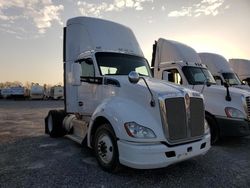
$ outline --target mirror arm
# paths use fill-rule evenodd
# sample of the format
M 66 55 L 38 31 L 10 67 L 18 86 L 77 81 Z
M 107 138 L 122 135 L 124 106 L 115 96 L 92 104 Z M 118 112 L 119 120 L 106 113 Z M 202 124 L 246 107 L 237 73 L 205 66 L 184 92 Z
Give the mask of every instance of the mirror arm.
M 231 98 L 229 90 L 229 86 L 228 82 L 225 82 L 224 86 L 226 87 L 226 98 L 225 96 L 226 101 L 231 101 Z
M 147 83 L 144 77 L 140 77 L 140 79 L 142 79 L 145 83 L 151 95 L 151 99 L 150 104 L 153 108 L 155 105 L 155 100 L 154 100 L 152 92 Z
M 129 82 L 133 84 L 139 83 L 138 82 L 141 78 L 144 82 L 147 88 L 150 93 L 151 97 L 151 99 L 150 103 L 151 107 L 154 107 L 155 105 L 155 101 L 153 97 L 153 94 L 146 81 L 144 77 L 140 77 L 138 73 L 134 71 L 131 71 L 128 76 Z

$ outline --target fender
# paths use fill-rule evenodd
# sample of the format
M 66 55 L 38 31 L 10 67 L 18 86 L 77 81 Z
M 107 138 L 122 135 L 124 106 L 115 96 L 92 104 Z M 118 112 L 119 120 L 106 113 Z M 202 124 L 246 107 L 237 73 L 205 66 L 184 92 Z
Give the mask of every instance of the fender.
M 241 90 L 236 88 L 230 87 L 230 93 L 232 100 L 233 101 L 226 101 L 225 98 L 225 88 L 224 88 L 221 86 L 213 85 L 208 88 L 206 87 L 204 91 L 205 105 L 205 110 L 214 115 L 225 117 L 226 117 L 226 115 L 224 109 L 227 107 L 231 107 L 235 108 L 239 110 L 247 117 L 247 114 L 244 108 L 244 104 L 243 103 L 247 94 L 244 90 Z
M 103 117 L 109 121 L 115 133 L 117 138 L 121 140 L 125 140 L 133 142 L 158 142 L 166 140 L 163 131 L 162 127 L 161 118 L 158 110 L 159 108 L 158 102 L 154 108 L 150 106 L 145 106 L 139 105 L 136 101 L 119 97 L 114 97 L 103 101 L 96 109 L 91 118 L 88 133 L 88 146 L 91 147 L 91 131 L 96 118 Z M 124 123 L 133 121 L 145 127 L 149 128 L 155 132 L 156 138 L 152 139 L 140 139 L 128 136 L 124 127 Z

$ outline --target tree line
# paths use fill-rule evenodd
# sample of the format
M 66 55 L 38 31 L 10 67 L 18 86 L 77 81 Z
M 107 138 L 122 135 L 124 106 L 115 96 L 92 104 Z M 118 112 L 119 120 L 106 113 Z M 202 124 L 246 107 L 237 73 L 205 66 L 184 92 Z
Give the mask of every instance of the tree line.
M 0 82 L 0 89 L 5 88 L 15 87 L 20 86 L 25 87 L 29 89 L 31 88 L 31 86 L 35 84 L 39 84 L 40 85 L 39 83 L 30 82 L 28 81 L 24 83 L 20 82 L 21 81 L 17 81 L 9 82 L 11 81 L 8 81 L 4 82 Z M 43 84 L 44 88 L 51 88 L 53 85 L 51 84 Z M 57 84 L 54 85 L 62 85 L 64 85 L 61 82 Z

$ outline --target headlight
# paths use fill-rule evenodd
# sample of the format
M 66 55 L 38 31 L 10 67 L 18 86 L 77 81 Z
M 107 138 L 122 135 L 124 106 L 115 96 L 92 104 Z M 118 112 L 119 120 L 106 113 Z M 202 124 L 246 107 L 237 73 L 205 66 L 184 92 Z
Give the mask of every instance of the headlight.
M 137 138 L 156 138 L 156 136 L 154 132 L 150 129 L 146 127 L 140 125 L 134 122 L 127 122 L 129 123 L 125 123 L 124 126 L 126 131 L 129 136 Z
M 240 118 L 244 119 L 245 117 L 245 115 L 239 110 L 232 107 L 226 107 L 225 110 L 225 114 L 226 112 L 227 117 L 232 118 Z
M 210 129 L 208 124 L 205 118 L 204 123 L 204 134 L 209 134 L 210 133 Z

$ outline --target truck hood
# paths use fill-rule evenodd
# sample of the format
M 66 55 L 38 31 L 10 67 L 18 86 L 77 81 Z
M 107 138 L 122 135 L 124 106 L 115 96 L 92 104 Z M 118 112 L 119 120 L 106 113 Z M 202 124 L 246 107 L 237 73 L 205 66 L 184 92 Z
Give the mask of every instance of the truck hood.
M 250 92 L 250 87 L 247 85 L 237 85 L 233 86 L 233 87 L 245 90 L 249 92 Z
M 185 88 L 176 84 L 171 83 L 166 81 L 152 78 L 148 77 L 144 77 L 149 87 L 154 94 L 159 95 L 169 96 L 173 97 L 180 96 L 184 96 L 184 93 L 188 93 L 191 95 L 189 96 L 194 96 L 198 97 L 203 96 L 198 92 L 188 88 Z M 147 90 L 147 89 L 146 85 L 142 79 L 141 78 L 137 84 L 133 84 L 129 82 L 128 77 L 129 76 L 114 76 L 111 78 L 118 80 L 122 88 L 123 86 L 126 87 L 128 89 L 135 89 L 136 91 L 136 87 L 142 88 Z
M 209 87 L 201 85 L 196 85 L 193 87 L 192 85 L 188 85 L 189 88 L 192 88 L 199 92 L 203 91 L 202 93 L 204 97 L 205 107 L 206 111 L 216 116 L 227 117 L 225 113 L 225 108 L 228 107 L 232 107 L 241 111 L 245 116 L 247 119 L 247 113 L 245 109 L 245 105 L 246 97 L 250 97 L 250 92 L 248 92 L 244 90 L 232 87 L 229 87 L 229 92 L 231 99 L 230 101 L 226 100 L 226 98 L 227 92 L 225 87 L 224 86 L 216 85 L 212 85 Z M 204 86 L 204 91 L 203 89 Z
M 205 86 L 203 93 L 206 92 L 208 92 L 219 93 L 217 94 L 221 93 L 225 95 L 226 95 L 226 88 L 224 86 L 216 85 L 212 85 L 209 87 Z M 250 96 L 250 93 L 248 91 L 233 87 L 229 87 L 229 91 L 231 95 L 237 96 L 241 95 L 242 97 L 242 95 L 246 97 L 246 96 Z M 194 89 L 196 87 L 195 85 Z
M 160 80 L 152 78 L 147 77 L 145 78 L 151 90 L 160 95 L 169 95 L 174 96 L 176 94 L 181 94 L 183 95 L 185 93 L 199 93 L 195 91 L 190 89 L 185 88 L 179 85 L 175 84 L 162 80 Z M 139 84 L 145 87 L 145 83 L 142 81 L 140 81 Z

